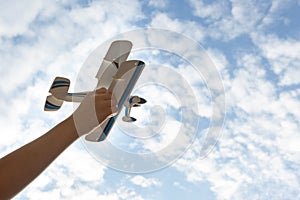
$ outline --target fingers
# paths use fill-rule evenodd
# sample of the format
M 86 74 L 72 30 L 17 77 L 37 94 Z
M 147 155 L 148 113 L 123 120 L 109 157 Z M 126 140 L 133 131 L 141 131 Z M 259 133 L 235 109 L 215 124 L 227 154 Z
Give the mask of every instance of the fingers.
M 95 96 L 98 96 L 102 98 L 103 99 L 107 99 L 107 100 L 111 99 L 111 97 L 112 93 L 108 92 L 109 91 L 105 88 L 99 88 L 101 89 L 97 89 L 95 92 Z
M 118 111 L 118 108 L 116 107 L 106 107 L 106 108 L 102 110 L 102 113 L 105 117 L 106 115 L 106 118 L 112 117 L 116 115 Z
M 102 102 L 98 103 L 102 105 L 100 106 L 107 107 L 117 107 L 117 102 L 113 100 L 99 100 Z M 95 101 L 98 102 L 98 100 Z
M 95 98 L 96 102 L 100 103 L 102 106 L 107 107 L 113 107 L 117 106 L 117 102 L 115 98 L 114 97 L 111 92 L 108 92 L 105 88 L 101 88 L 97 90 L 96 90 L 95 94 Z
M 100 94 L 107 93 L 107 89 L 105 88 L 101 88 L 96 90 L 96 94 Z
M 99 88 L 101 89 L 97 89 L 95 92 L 95 96 L 98 96 L 103 98 L 104 99 L 109 99 L 111 95 L 111 92 L 110 94 L 106 88 Z
M 100 88 L 95 91 L 95 98 L 96 110 L 99 111 L 101 110 L 101 114 L 99 113 L 96 114 L 99 115 L 99 114 L 103 116 L 110 117 L 115 116 L 118 111 L 118 103 L 116 99 L 112 94 L 111 92 L 108 92 L 108 90 L 104 88 Z

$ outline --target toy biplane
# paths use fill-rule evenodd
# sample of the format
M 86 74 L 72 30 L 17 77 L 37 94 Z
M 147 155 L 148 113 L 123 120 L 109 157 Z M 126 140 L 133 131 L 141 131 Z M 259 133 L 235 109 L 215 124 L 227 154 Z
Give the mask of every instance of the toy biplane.
M 136 107 L 146 103 L 146 100 L 137 96 L 130 96 L 131 93 L 145 66 L 145 62 L 138 60 L 127 60 L 128 57 L 132 48 L 132 44 L 130 41 L 122 40 L 117 40 L 111 44 L 96 75 L 98 81 L 96 89 L 103 87 L 107 88 L 111 93 L 112 91 L 118 103 L 118 112 L 115 116 L 110 118 L 102 123 L 100 128 L 95 130 L 87 135 L 85 139 L 89 141 L 99 142 L 105 140 L 115 122 L 123 107 L 125 107 L 125 114 L 122 118 L 123 121 L 128 122 L 133 122 L 137 120 L 129 115 L 132 107 Z M 45 111 L 56 111 L 61 108 L 64 101 L 71 102 L 80 102 L 84 99 L 88 92 L 67 93 L 70 85 L 70 80 L 62 77 L 56 77 L 51 86 L 49 91 L 52 95 L 47 96 L 44 108 Z

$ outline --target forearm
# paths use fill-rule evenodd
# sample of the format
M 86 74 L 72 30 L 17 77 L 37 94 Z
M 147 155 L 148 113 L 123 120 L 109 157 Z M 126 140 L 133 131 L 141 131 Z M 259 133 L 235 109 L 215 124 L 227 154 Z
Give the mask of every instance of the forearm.
M 15 151 L 8 155 L 0 159 L 0 199 L 6 199 L 11 198 L 24 188 L 34 179 L 61 153 L 71 144 L 78 138 L 72 117 L 69 117 L 61 123 L 56 126 L 48 132 L 39 138 Z

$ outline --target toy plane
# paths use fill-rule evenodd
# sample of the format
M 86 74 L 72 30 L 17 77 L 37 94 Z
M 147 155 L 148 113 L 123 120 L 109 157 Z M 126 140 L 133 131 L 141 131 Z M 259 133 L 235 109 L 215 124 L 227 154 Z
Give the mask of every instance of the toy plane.
M 133 88 L 141 74 L 145 66 L 145 62 L 138 60 L 127 60 L 128 57 L 132 48 L 132 44 L 130 41 L 122 40 L 112 42 L 105 56 L 96 76 L 98 80 L 96 88 L 106 87 L 110 92 L 114 91 L 114 95 L 118 103 L 118 113 L 101 124 L 97 129 L 90 133 L 84 138 L 87 140 L 97 142 L 105 140 L 109 133 L 116 119 L 120 113 L 123 106 L 126 107 L 125 111 L 125 115 L 121 119 L 126 122 L 133 122 L 137 120 L 129 115 L 132 107 L 136 107 L 146 103 L 146 100 L 138 96 L 129 96 Z M 68 91 L 70 84 L 70 80 L 63 77 L 56 77 L 51 86 L 49 91 L 52 95 L 47 96 L 44 108 L 45 111 L 56 111 L 61 108 L 64 101 L 71 102 L 80 102 L 84 99 L 88 92 L 68 93 Z

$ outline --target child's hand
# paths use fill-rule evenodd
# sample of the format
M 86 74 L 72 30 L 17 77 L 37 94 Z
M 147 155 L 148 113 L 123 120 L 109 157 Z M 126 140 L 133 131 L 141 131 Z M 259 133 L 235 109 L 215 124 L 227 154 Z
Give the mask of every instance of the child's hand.
M 93 92 L 90 92 L 81 103 L 77 109 L 73 114 L 73 118 L 76 129 L 79 136 L 80 136 L 84 135 L 88 133 L 100 124 L 106 119 L 113 116 L 113 115 L 117 113 L 118 109 L 116 100 L 113 98 L 112 94 L 108 92 L 104 87 Z

